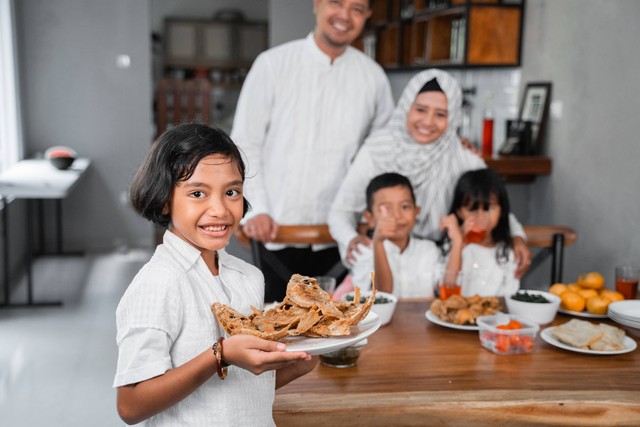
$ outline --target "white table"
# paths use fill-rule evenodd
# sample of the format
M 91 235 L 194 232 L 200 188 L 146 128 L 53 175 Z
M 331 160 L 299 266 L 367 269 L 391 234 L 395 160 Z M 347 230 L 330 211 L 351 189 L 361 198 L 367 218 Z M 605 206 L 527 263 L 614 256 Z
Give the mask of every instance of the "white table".
M 66 198 L 90 165 L 90 159 L 80 158 L 75 160 L 71 167 L 66 170 L 58 170 L 46 159 L 30 159 L 21 161 L 4 171 L 0 175 L 0 196 L 5 202 L 2 217 L 4 235 L 3 244 L 4 268 L 4 303 L 0 304 L 0 308 L 48 305 L 60 305 L 60 302 L 34 302 L 33 297 L 32 260 L 33 255 L 32 250 L 31 207 L 30 200 L 27 200 L 26 248 L 27 298 L 27 304 L 16 304 L 10 302 L 10 292 L 8 268 L 8 231 L 7 198 L 26 199 L 35 199 L 41 201 L 45 199 L 55 199 L 56 205 L 57 227 L 57 252 L 62 254 L 62 235 L 61 200 Z M 40 230 L 42 234 L 42 212 L 40 212 Z

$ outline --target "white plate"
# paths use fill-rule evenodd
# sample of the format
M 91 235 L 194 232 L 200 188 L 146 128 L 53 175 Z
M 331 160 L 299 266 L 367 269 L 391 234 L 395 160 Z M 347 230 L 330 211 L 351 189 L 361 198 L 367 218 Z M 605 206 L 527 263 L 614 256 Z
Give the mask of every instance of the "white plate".
M 363 340 L 375 332 L 380 326 L 381 322 L 378 316 L 374 312 L 370 311 L 365 319 L 364 319 L 356 326 L 351 328 L 351 334 L 347 336 L 341 336 L 322 338 L 315 338 L 299 336 L 300 337 L 288 337 L 283 341 L 286 345 L 286 350 L 291 352 L 298 351 L 302 351 L 306 352 L 310 355 L 317 355 L 338 350 L 359 342 Z
M 593 314 L 585 311 L 581 312 L 571 311 L 559 308 L 558 312 L 578 317 L 589 318 L 605 319 L 609 317 L 605 314 L 602 315 L 598 314 Z
M 583 349 L 570 346 L 563 343 L 554 338 L 551 334 L 551 330 L 555 327 L 549 327 L 541 331 L 540 335 L 545 342 L 562 349 L 575 352 L 596 355 L 611 355 L 622 354 L 634 351 L 638 344 L 631 338 L 627 336 L 624 339 L 623 344 L 625 348 L 621 350 L 607 351 L 599 351 L 587 349 Z
M 452 323 L 444 321 L 437 316 L 430 311 L 432 310 L 426 310 L 425 316 L 428 320 L 438 325 L 450 328 L 463 330 L 467 330 L 478 331 L 479 327 L 476 325 L 459 325 Z
M 610 304 L 608 309 L 610 313 L 622 318 L 628 319 L 635 322 L 640 322 L 640 300 L 627 300 L 625 301 L 620 301 L 614 302 Z

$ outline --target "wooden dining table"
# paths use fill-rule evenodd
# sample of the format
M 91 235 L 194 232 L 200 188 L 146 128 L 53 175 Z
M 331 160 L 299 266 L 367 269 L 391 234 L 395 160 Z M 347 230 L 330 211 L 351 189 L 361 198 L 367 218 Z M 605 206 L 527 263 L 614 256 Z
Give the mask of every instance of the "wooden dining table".
M 481 346 L 478 332 L 444 327 L 430 322 L 425 316 L 430 301 L 402 300 L 397 305 L 392 321 L 370 336 L 355 366 L 350 368 L 332 368 L 320 364 L 310 373 L 277 390 L 273 413 L 277 426 L 421 426 L 440 425 L 463 426 L 528 426 L 532 425 L 591 426 L 640 426 L 640 349 L 625 354 L 609 355 L 593 355 L 564 350 L 547 343 L 537 334 L 532 353 L 500 356 Z M 543 325 L 541 329 L 569 321 L 572 317 L 559 313 L 551 325 Z M 636 341 L 640 339 L 639 331 L 614 324 L 626 330 L 628 336 Z M 615 324 L 607 319 L 586 319 L 593 321 Z

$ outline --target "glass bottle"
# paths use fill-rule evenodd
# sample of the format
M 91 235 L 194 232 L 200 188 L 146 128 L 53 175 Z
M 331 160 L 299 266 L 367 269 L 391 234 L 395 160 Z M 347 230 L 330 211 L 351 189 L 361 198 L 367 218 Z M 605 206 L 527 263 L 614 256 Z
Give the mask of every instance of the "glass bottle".
M 494 122 L 493 99 L 493 93 L 489 91 L 486 95 L 486 101 L 483 116 L 482 146 L 482 155 L 485 157 L 493 157 L 493 140 Z

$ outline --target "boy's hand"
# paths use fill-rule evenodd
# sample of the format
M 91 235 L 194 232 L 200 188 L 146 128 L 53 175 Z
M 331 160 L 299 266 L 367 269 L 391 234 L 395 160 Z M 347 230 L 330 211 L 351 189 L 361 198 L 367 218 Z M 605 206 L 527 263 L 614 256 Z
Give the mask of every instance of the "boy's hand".
M 393 237 L 395 233 L 397 226 L 397 222 L 395 218 L 390 214 L 388 208 L 385 206 L 380 206 L 380 217 L 377 222 L 375 227 L 373 236 L 373 240 L 378 241 L 383 241 Z
M 288 366 L 298 361 L 311 361 L 312 357 L 305 352 L 287 352 L 285 344 L 278 342 L 271 341 L 248 335 L 234 335 L 224 340 L 222 347 L 222 355 L 225 362 L 238 366 L 257 375 L 270 370 L 277 370 Z M 301 364 L 300 369 L 308 365 Z

